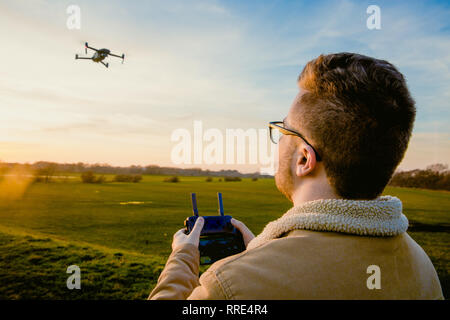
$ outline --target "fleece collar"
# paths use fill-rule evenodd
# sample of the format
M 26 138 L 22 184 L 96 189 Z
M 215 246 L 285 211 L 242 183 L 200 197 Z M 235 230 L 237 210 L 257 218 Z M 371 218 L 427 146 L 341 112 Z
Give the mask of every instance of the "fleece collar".
M 300 229 L 339 232 L 367 236 L 394 236 L 405 232 L 408 227 L 408 220 L 402 212 L 402 203 L 397 197 L 389 196 L 381 196 L 373 200 L 360 200 L 328 199 L 311 201 L 290 209 L 280 218 L 267 224 L 262 233 L 248 243 L 247 249 L 252 249 L 268 241 L 279 237 L 283 234 L 292 230 Z

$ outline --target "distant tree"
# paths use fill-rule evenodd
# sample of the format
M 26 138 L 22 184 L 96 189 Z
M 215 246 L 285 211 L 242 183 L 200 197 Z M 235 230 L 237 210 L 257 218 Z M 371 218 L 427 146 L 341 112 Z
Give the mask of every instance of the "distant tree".
M 396 172 L 390 180 L 389 184 L 393 186 L 416 188 L 435 189 L 446 190 L 450 190 L 450 171 L 446 170 L 447 165 L 439 164 L 433 164 L 435 165 L 428 166 L 426 170 L 419 170 L 419 169 L 408 171 L 404 171 Z
M 224 176 L 224 181 L 227 182 L 241 181 L 242 179 L 239 177 L 230 177 L 226 176 L 225 178 Z
M 52 178 L 55 174 L 57 168 L 57 164 L 55 163 L 44 163 L 44 166 L 41 167 L 36 170 L 35 170 L 34 174 L 35 178 L 35 182 L 43 182 L 47 183 L 51 182 Z
M 212 182 L 213 180 L 213 178 L 211 177 L 207 177 L 205 181 L 208 182 Z
M 163 181 L 165 182 L 169 182 L 176 183 L 180 181 L 178 177 L 176 176 L 172 177 L 169 177 L 164 179 Z
M 93 183 L 98 183 L 98 184 L 106 182 L 106 177 L 103 175 L 101 175 L 97 177 L 95 182 Z
M 91 171 L 89 171 L 81 174 L 81 179 L 83 183 L 104 183 L 106 180 L 106 178 L 102 175 L 98 177 Z
M 96 178 L 93 172 L 92 171 L 88 171 L 81 174 L 81 179 L 83 183 L 94 183 L 94 182 Z

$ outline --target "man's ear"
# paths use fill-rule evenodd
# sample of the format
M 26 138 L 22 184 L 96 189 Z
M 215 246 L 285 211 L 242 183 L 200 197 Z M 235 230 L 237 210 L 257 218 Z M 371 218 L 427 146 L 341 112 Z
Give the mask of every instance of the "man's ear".
M 315 169 L 316 165 L 316 157 L 315 153 L 312 148 L 308 145 L 306 145 L 299 148 L 298 148 L 297 152 L 297 157 L 295 167 L 295 172 L 298 177 L 300 177 L 305 176 L 309 174 Z

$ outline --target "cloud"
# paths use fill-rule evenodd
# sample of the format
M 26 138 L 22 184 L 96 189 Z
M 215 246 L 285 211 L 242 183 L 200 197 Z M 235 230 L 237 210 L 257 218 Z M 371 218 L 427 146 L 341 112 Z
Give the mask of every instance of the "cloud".
M 152 119 L 151 119 L 136 115 L 122 114 L 108 114 L 101 117 L 94 117 L 83 119 L 85 120 L 79 119 L 63 125 L 57 125 L 45 127 L 40 130 L 51 134 L 56 133 L 64 133 L 68 132 L 86 135 L 96 134 L 118 136 L 123 138 L 125 136 L 144 135 L 161 136 L 162 124 Z

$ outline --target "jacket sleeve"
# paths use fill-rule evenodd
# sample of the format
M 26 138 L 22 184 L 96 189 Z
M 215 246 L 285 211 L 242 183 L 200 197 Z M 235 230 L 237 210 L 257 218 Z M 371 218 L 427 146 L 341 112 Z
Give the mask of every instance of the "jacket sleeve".
M 180 300 L 191 299 L 196 300 L 219 299 L 225 299 L 224 295 L 218 282 L 213 273 L 205 272 L 199 280 L 199 252 L 197 247 L 191 244 L 184 244 L 172 252 L 168 259 L 165 267 L 159 277 L 157 284 L 148 297 L 149 300 Z

